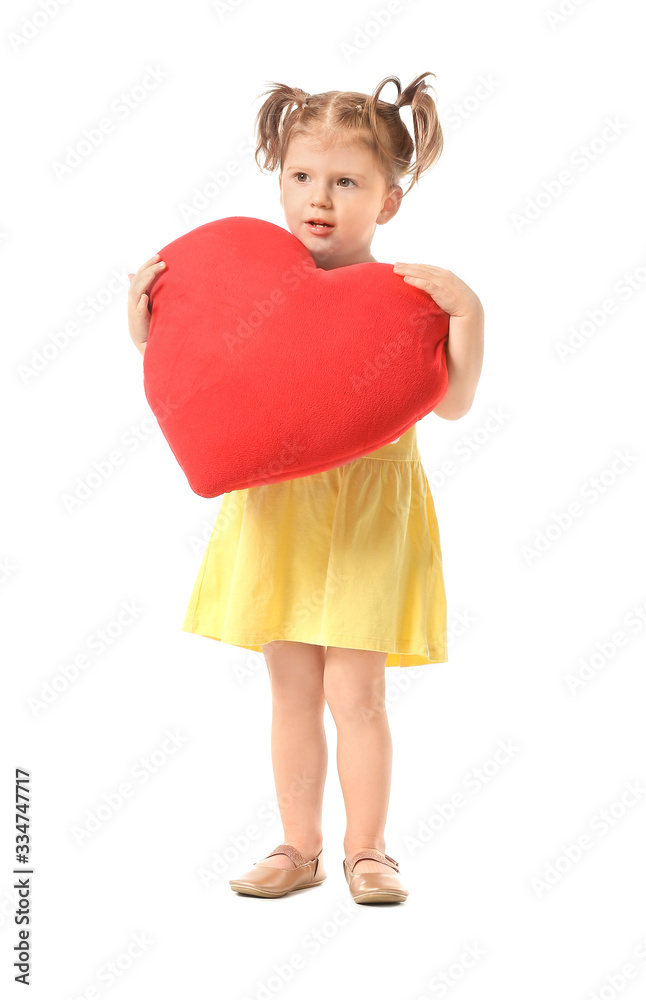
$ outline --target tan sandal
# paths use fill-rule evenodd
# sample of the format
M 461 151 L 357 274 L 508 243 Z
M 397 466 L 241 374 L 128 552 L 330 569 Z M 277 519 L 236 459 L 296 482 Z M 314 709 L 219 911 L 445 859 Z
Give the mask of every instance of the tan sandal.
M 265 857 L 271 857 L 278 854 L 285 854 L 292 860 L 296 867 L 292 869 L 285 869 L 264 865 L 259 862 L 254 863 L 254 868 L 237 879 L 228 880 L 232 890 L 242 894 L 263 897 L 280 897 L 292 891 L 320 884 L 327 878 L 323 867 L 322 848 L 313 860 L 306 861 L 297 849 L 288 844 L 281 844 Z
M 363 871 L 353 874 L 354 867 L 361 860 L 375 860 L 390 866 L 394 871 L 399 872 L 399 864 L 393 858 L 374 849 L 369 849 L 357 852 L 349 861 L 344 859 L 344 873 L 354 901 L 358 903 L 403 902 L 408 896 L 408 891 L 403 885 L 397 876 L 379 872 L 367 872 Z

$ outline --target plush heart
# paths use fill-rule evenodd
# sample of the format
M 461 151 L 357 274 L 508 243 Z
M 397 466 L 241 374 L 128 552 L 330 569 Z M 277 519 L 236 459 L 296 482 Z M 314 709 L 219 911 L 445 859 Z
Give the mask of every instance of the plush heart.
M 449 318 L 426 293 L 407 283 L 385 263 L 362 263 L 329 270 L 318 268 L 306 247 L 289 230 L 253 217 L 228 217 L 202 225 L 168 244 L 159 253 L 166 266 L 149 288 L 151 318 L 143 365 L 145 396 L 194 493 L 207 497 L 262 484 L 308 476 L 346 463 L 392 442 L 437 405 L 447 390 L 446 346 Z

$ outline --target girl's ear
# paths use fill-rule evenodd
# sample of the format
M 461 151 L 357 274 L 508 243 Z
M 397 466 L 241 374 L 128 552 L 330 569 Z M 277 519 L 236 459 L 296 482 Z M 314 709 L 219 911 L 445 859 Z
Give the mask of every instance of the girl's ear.
M 401 202 L 403 194 L 403 190 L 400 185 L 395 185 L 390 191 L 384 202 L 384 205 L 376 220 L 381 224 L 383 224 L 391 219 L 398 212 Z

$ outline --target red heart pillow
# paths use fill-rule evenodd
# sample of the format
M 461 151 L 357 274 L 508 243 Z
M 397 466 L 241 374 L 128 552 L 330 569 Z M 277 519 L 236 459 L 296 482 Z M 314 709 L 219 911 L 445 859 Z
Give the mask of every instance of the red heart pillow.
M 151 321 L 143 360 L 144 394 L 194 493 L 207 497 L 262 484 L 297 478 L 337 467 L 383 446 L 404 433 L 439 403 L 448 387 L 445 349 L 450 318 L 426 293 L 408 284 L 385 263 L 363 263 L 327 270 L 317 267 L 309 251 L 292 233 L 276 225 L 251 217 L 228 217 L 202 225 L 165 246 L 159 253 L 167 265 L 150 287 Z

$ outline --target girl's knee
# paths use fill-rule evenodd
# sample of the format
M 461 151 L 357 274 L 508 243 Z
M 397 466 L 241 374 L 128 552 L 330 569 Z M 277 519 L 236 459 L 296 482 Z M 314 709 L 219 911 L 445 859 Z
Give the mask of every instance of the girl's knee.
M 378 718 L 386 711 L 385 694 L 385 674 L 384 669 L 387 653 L 373 655 L 372 651 L 352 650 L 347 652 L 351 654 L 367 653 L 367 657 L 339 653 L 330 660 L 326 659 L 326 668 L 324 673 L 323 682 L 326 700 L 335 720 L 344 719 L 367 722 Z

